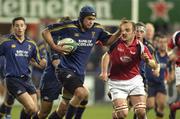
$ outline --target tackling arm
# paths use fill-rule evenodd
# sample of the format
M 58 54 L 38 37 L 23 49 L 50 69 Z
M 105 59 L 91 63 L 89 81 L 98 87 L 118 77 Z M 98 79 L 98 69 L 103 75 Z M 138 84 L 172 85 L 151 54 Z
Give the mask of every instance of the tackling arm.
M 121 31 L 119 29 L 113 34 L 112 35 L 107 42 L 106 45 L 110 46 L 111 45 L 120 37 L 121 33 Z

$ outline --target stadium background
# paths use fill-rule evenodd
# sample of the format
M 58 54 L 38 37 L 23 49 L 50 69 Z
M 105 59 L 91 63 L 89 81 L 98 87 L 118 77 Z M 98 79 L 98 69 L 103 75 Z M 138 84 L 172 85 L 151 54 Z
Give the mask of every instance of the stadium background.
M 132 19 L 134 22 L 141 21 L 145 23 L 149 22 L 153 23 L 156 29 L 156 33 L 160 31 L 166 34 L 171 35 L 175 30 L 180 29 L 180 14 L 178 13 L 180 10 L 180 0 L 0 0 L 0 34 L 4 35 L 9 33 L 11 28 L 11 21 L 14 17 L 21 16 L 25 17 L 27 21 L 28 27 L 27 34 L 31 37 L 36 40 L 41 39 L 40 31 L 47 25 L 54 22 L 59 18 L 63 16 L 69 16 L 74 19 L 78 17 L 79 11 L 82 6 L 87 5 L 91 5 L 95 7 L 97 11 L 97 21 L 103 25 L 108 31 L 112 33 L 116 30 L 119 23 L 122 18 Z M 90 108 L 85 114 L 85 116 L 89 114 L 94 111 L 95 113 L 90 116 L 95 115 L 99 111 L 95 111 L 96 109 L 102 111 L 102 115 L 107 114 L 103 119 L 111 117 L 111 104 L 109 104 L 110 101 L 106 95 L 107 91 L 107 87 L 105 83 L 98 79 L 98 75 L 100 71 L 99 67 L 100 57 L 104 52 L 107 48 L 101 48 L 97 46 L 93 50 L 89 62 L 87 66 L 87 70 L 86 83 L 89 88 L 91 93 L 89 102 Z M 174 82 L 167 86 L 168 94 L 168 100 L 167 104 L 175 99 L 177 95 L 174 84 Z M 16 106 L 13 110 L 13 114 L 18 115 L 16 112 L 20 108 Z M 166 113 L 168 113 L 168 109 L 166 109 Z M 57 100 L 56 104 L 59 102 Z M 15 104 L 18 105 L 18 103 Z

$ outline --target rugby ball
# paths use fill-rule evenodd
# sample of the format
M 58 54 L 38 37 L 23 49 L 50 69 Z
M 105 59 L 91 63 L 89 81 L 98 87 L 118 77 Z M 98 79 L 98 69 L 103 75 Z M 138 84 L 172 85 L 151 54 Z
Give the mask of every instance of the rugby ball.
M 67 50 L 65 51 L 68 51 L 70 53 L 74 52 L 77 48 L 78 44 L 74 39 L 70 38 L 66 38 L 59 40 L 57 43 L 57 45 L 59 45 L 64 48 Z

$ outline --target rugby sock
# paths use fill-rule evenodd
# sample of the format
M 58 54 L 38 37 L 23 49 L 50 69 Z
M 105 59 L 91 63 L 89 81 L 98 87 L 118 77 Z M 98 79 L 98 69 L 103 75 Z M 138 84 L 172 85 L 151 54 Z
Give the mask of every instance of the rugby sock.
M 39 113 L 35 113 L 33 117 L 31 118 L 34 119 L 39 119 L 38 114 Z
M 73 117 L 75 113 L 77 108 L 73 106 L 70 104 L 69 104 L 66 114 L 66 119 L 72 119 L 72 117 Z
M 23 108 L 20 114 L 20 119 L 31 119 L 31 115 L 27 114 Z
M 173 111 L 177 111 L 175 110 L 180 109 L 180 101 L 170 104 L 170 109 Z
M 75 116 L 75 119 L 81 119 L 82 117 L 82 115 L 86 108 L 86 106 L 88 103 L 88 101 L 87 100 L 83 100 L 80 104 L 81 105 L 77 108 Z
M 75 115 L 75 119 L 81 119 L 82 117 L 83 112 L 85 111 L 86 107 L 78 107 Z
M 62 119 L 61 116 L 60 118 L 56 112 L 55 110 L 49 117 L 48 119 Z
M 175 119 L 176 115 L 176 111 L 174 111 L 170 110 L 169 119 Z
M 1 112 L 0 117 L 1 119 L 5 114 L 5 117 L 9 118 L 10 116 L 11 118 L 11 112 L 12 106 L 14 103 L 15 98 L 11 95 L 9 94 L 8 93 L 6 98 L 8 99 L 1 105 L 0 110 L 0 114 Z
M 5 114 L 5 118 L 9 118 L 10 119 L 11 117 L 11 113 L 12 107 L 14 103 L 15 99 L 12 95 L 8 94 L 7 93 L 6 101 L 4 103 Z
M 0 107 L 0 117 L 1 119 L 4 115 L 6 111 L 6 105 L 3 103 Z

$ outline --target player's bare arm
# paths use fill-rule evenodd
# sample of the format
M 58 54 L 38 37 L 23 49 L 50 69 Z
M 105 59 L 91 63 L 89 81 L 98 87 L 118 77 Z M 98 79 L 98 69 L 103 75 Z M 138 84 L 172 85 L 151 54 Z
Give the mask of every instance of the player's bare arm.
M 38 64 L 34 59 L 31 59 L 30 63 L 31 65 L 36 67 L 40 69 L 44 69 L 46 67 L 47 63 L 45 58 L 42 58 Z
M 111 45 L 118 39 L 121 34 L 121 32 L 119 28 L 113 35 L 112 33 L 112 35 L 108 41 L 107 41 L 106 45 L 110 46 Z
M 109 60 L 109 54 L 107 52 L 102 56 L 101 63 L 101 71 L 100 76 L 99 76 L 101 80 L 106 81 L 107 81 L 108 77 L 108 70 L 109 62 L 110 58 Z
M 50 32 L 48 29 L 44 29 L 46 30 L 42 31 L 42 35 L 44 40 L 48 43 L 51 48 L 59 53 L 63 54 L 68 53 L 69 49 L 68 51 L 65 47 L 61 47 L 63 46 L 63 44 L 59 45 L 56 45 L 54 42 Z

